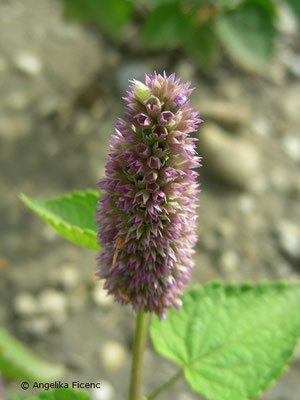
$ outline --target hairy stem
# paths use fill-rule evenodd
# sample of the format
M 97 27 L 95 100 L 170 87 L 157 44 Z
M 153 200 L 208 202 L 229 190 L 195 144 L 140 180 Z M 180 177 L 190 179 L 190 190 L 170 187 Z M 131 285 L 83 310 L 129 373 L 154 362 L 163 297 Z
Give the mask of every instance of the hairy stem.
M 144 398 L 144 400 L 152 400 L 158 397 L 161 393 L 167 389 L 173 384 L 180 378 L 183 376 L 183 370 L 180 370 L 179 372 L 174 375 L 171 379 L 154 391 Z
M 136 328 L 133 357 L 131 372 L 130 388 L 129 395 L 129 400 L 139 400 L 141 382 L 143 363 L 143 358 L 146 341 L 147 334 L 148 320 L 148 314 L 142 311 L 137 313 Z

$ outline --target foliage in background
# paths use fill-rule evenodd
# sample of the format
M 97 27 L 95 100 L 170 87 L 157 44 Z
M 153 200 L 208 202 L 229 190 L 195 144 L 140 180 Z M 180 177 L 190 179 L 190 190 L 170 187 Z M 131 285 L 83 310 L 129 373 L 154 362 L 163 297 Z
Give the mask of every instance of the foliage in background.
M 80 390 L 80 391 L 68 388 L 61 388 L 63 389 L 57 388 L 59 389 L 44 391 L 40 392 L 38 395 L 34 396 L 25 397 L 21 396 L 16 396 L 11 400 L 20 400 L 24 399 L 29 400 L 91 400 L 91 397 L 84 391 Z
M 24 379 L 31 381 L 35 380 L 46 381 L 51 381 L 61 377 L 64 373 L 64 368 L 60 365 L 51 364 L 43 360 L 38 357 L 20 342 L 3 329 L 0 329 L 0 373 L 11 378 Z
M 24 195 L 20 195 L 22 200 L 31 210 L 35 212 L 65 238 L 80 246 L 89 248 L 95 250 L 100 250 L 99 246 L 97 242 L 97 228 L 95 224 L 95 216 L 96 206 L 98 202 L 99 193 L 91 190 L 84 193 L 79 192 L 59 198 L 55 198 L 48 200 L 33 200 Z
M 85 22 L 95 22 L 114 39 L 122 43 L 127 40 L 126 32 L 131 25 L 136 24 L 140 32 L 134 36 L 139 42 L 140 49 L 157 51 L 158 50 L 184 48 L 187 54 L 201 66 L 211 65 L 215 61 L 221 46 L 232 59 L 245 69 L 249 71 L 261 71 L 265 69 L 273 54 L 276 31 L 276 24 L 279 2 L 275 0 L 108 0 L 64 0 L 64 15 L 67 19 Z M 281 3 L 286 3 L 294 13 L 300 25 L 300 0 L 282 0 Z

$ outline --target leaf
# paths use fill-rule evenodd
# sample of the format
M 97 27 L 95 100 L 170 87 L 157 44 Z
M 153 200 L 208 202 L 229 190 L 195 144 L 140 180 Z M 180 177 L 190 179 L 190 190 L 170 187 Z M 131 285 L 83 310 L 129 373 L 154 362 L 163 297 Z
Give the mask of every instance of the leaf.
M 54 390 L 42 391 L 39 395 L 35 396 L 26 397 L 26 400 L 91 400 L 91 398 L 86 392 L 82 391 L 75 390 L 70 388 L 58 388 Z
M 39 358 L 30 350 L 24 345 L 4 330 L 0 328 L 0 371 L 9 377 L 21 379 L 48 381 L 54 380 L 61 377 L 64 373 L 64 368 L 60 365 L 51 364 Z
M 154 11 L 150 13 L 145 22 L 143 30 L 143 40 L 146 46 L 153 49 L 170 48 L 174 48 L 182 44 L 188 37 L 192 29 L 192 27 L 189 16 L 182 13 L 178 5 L 176 4 L 168 4 L 157 7 Z
M 265 389 L 280 375 L 291 358 L 295 349 L 300 333 L 300 284 L 289 285 L 282 283 L 247 285 L 236 286 L 232 285 L 223 286 L 219 284 L 213 283 L 202 288 L 198 287 L 191 289 L 183 295 L 183 305 L 180 311 L 168 310 L 166 321 L 160 321 L 157 317 L 153 318 L 151 329 L 152 340 L 155 348 L 160 354 L 180 365 L 183 369 L 185 378 L 196 392 L 200 393 L 210 400 L 243 400 L 254 399 L 261 391 Z
M 100 24 L 107 32 L 116 37 L 120 37 L 123 33 L 125 27 L 132 17 L 133 7 L 131 0 L 64 0 L 64 18 L 78 20 L 84 22 L 92 22 L 94 21 Z
M 37 214 L 56 230 L 60 234 L 67 239 L 78 245 L 99 251 L 100 248 L 97 242 L 97 228 L 95 224 L 95 218 L 96 208 L 100 194 L 98 192 L 89 190 L 85 192 L 78 192 L 58 198 L 54 198 L 49 200 L 37 200 L 31 199 L 23 194 L 21 196 L 22 201 L 33 211 Z
M 216 45 L 217 47 L 216 39 L 212 24 L 208 23 L 204 23 L 198 28 L 194 30 L 186 44 L 186 48 L 188 53 L 197 63 L 197 64 L 206 66 L 211 65 L 214 61 L 216 57 Z
M 290 7 L 294 13 L 298 22 L 299 27 L 300 29 L 300 1 L 298 0 L 286 0 L 287 3 Z
M 247 70 L 252 71 L 261 71 L 265 69 L 273 54 L 275 31 L 275 6 L 272 0 L 246 0 L 237 9 L 224 13 L 217 21 L 217 33 L 220 40 L 225 47 L 230 57 Z

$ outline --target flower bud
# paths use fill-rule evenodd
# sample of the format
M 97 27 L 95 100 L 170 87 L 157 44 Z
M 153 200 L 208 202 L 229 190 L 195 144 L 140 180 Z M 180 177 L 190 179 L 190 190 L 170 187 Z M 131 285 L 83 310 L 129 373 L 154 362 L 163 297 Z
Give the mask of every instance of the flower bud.
M 150 97 L 151 93 L 151 91 L 146 85 L 139 81 L 135 80 L 133 80 L 134 85 L 133 87 L 133 91 L 135 96 L 138 101 L 142 103 Z

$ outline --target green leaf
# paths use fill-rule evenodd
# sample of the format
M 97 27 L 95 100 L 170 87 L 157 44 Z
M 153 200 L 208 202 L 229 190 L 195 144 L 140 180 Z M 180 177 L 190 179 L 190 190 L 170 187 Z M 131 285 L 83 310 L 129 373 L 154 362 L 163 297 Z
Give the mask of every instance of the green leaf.
M 290 7 L 294 13 L 297 19 L 299 27 L 300 29 L 300 1 L 298 0 L 286 0 L 287 3 Z
M 293 355 L 300 333 L 300 284 L 289 285 L 282 283 L 247 285 L 236 286 L 232 285 L 223 286 L 219 284 L 213 283 L 202 288 L 198 287 L 191 289 L 183 295 L 183 305 L 180 311 L 168 310 L 166 321 L 160 321 L 157 317 L 153 318 L 151 329 L 152 340 L 155 348 L 159 353 L 183 367 L 185 377 L 194 390 L 202 394 L 210 400 L 239 400 L 254 399 L 260 392 L 268 387 L 282 372 Z
M 31 199 L 23 194 L 21 196 L 22 201 L 33 211 L 37 214 L 56 230 L 60 234 L 67 239 L 78 245 L 99 251 L 100 248 L 97 242 L 97 228 L 95 224 L 95 218 L 96 208 L 100 194 L 100 193 L 90 190 L 85 192 L 78 192 L 58 198 L 54 198 L 49 200 L 37 200 Z
M 183 14 L 178 5 L 176 4 L 169 4 L 158 7 L 147 17 L 143 30 L 143 39 L 146 46 L 153 49 L 170 48 L 175 48 L 183 43 L 188 37 L 192 29 L 190 16 Z
M 68 388 L 57 388 L 59 389 L 44 391 L 39 394 L 40 395 L 27 397 L 26 396 L 26 400 L 91 400 L 91 398 L 86 392 L 82 391 L 80 391 Z
M 276 11 L 275 6 L 272 0 L 247 0 L 234 10 L 227 12 L 217 20 L 217 31 L 219 39 L 225 47 L 229 55 L 235 61 L 247 70 L 252 71 L 261 71 L 265 69 L 273 54 L 275 31 L 275 21 Z
M 204 66 L 211 65 L 215 61 L 216 55 L 216 47 L 217 45 L 215 33 L 213 29 L 213 25 L 210 23 L 205 23 L 198 28 L 194 30 L 186 44 L 186 48 L 189 55 L 195 60 L 197 64 Z
M 64 374 L 64 370 L 63 366 L 51 364 L 39 358 L 30 350 L 24 345 L 4 330 L 0 328 L 0 371 L 9 377 L 21 379 L 47 381 L 52 381 L 60 377 Z
M 123 34 L 125 26 L 128 24 L 132 16 L 133 8 L 132 1 L 128 0 L 64 0 L 64 18 L 78 20 L 84 22 L 92 22 L 94 21 L 98 23 L 109 33 L 113 36 L 119 37 Z

